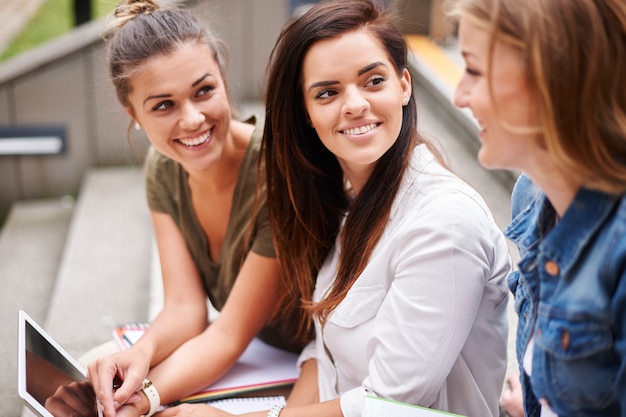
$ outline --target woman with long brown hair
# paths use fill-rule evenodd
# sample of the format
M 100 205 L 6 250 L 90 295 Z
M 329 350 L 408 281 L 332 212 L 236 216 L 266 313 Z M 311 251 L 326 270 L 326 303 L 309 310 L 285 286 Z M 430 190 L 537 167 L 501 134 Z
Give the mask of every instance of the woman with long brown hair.
M 303 304 L 300 335 L 306 337 L 313 322 L 316 338 L 301 356 L 302 374 L 281 416 L 306 415 L 304 410 L 289 408 L 319 400 L 323 404 L 309 407 L 310 415 L 360 416 L 365 395 L 373 395 L 471 416 L 498 416 L 498 400 L 506 369 L 507 301 L 505 278 L 511 265 L 505 241 L 480 195 L 443 166 L 436 151 L 416 130 L 417 108 L 408 65 L 408 45 L 391 18 L 372 1 L 322 1 L 283 29 L 271 57 L 266 96 L 266 121 L 263 146 L 266 168 L 270 222 L 281 269 L 280 305 Z

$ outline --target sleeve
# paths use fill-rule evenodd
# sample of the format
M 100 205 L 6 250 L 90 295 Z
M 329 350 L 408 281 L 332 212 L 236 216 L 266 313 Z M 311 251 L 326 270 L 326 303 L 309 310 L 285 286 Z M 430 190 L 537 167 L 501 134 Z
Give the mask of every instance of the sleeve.
M 269 220 L 269 216 L 267 204 L 264 199 L 257 215 L 255 222 L 255 229 L 256 231 L 254 241 L 251 248 L 252 251 L 262 256 L 274 258 L 276 257 Z M 263 129 L 263 125 L 257 125 L 253 133 L 251 146 L 254 146 L 254 158 L 251 159 L 251 166 L 249 169 L 250 181 L 252 185 L 252 190 L 256 191 L 257 173 L 257 168 L 258 160 L 261 156 L 260 149 L 262 139 Z
M 487 283 L 497 270 L 497 277 L 505 294 L 504 280 L 510 265 L 507 250 L 495 252 L 496 243 L 505 245 L 497 234 L 498 230 L 485 207 L 463 191 L 445 190 L 427 196 L 406 215 L 411 219 L 403 223 L 401 236 L 395 243 L 395 255 L 390 267 L 394 277 L 388 292 L 376 316 L 372 338 L 369 343 L 372 350 L 367 375 L 361 386 L 342 395 L 342 407 L 350 416 L 359 415 L 365 393 L 372 392 L 379 396 L 428 407 L 434 404 L 461 352 L 477 317 Z M 501 316 L 486 324 L 496 326 L 503 321 Z M 494 314 L 505 314 L 505 309 L 494 310 Z
M 317 359 L 316 350 L 316 343 L 315 339 L 311 340 L 304 348 L 300 354 L 297 361 L 297 366 L 299 370 L 303 363 L 311 359 Z
M 626 320 L 623 319 L 626 317 L 626 271 L 623 266 L 616 270 L 621 271 L 616 278 L 617 285 L 615 289 L 615 294 L 611 303 L 612 321 L 614 328 L 614 350 L 619 360 L 619 367 L 617 371 L 616 393 L 619 400 L 622 417 L 626 417 Z M 616 245 L 614 250 L 623 254 L 626 253 L 626 238 L 621 238 L 618 245 Z M 624 265 L 626 261 L 625 259 L 620 259 L 620 265 Z
M 169 197 L 173 193 L 167 188 L 168 181 L 165 181 L 163 177 L 168 177 L 164 173 L 166 170 L 166 158 L 159 154 L 154 147 L 150 147 L 148 151 L 144 166 L 145 185 L 147 202 L 150 210 L 159 212 L 168 213 L 172 212 L 171 204 Z
M 267 205 L 263 204 L 257 215 L 256 224 L 256 233 L 252 245 L 251 250 L 259 255 L 272 258 L 276 257 L 275 250 L 273 244 L 272 236 L 270 228 Z

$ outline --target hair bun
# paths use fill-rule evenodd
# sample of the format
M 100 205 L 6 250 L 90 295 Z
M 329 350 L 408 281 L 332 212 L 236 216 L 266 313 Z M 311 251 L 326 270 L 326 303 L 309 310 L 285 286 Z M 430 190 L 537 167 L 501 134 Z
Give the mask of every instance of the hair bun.
M 160 6 L 153 0 L 124 0 L 116 8 L 114 12 L 115 19 L 114 26 L 121 27 L 130 20 L 142 14 L 149 14 L 160 9 Z

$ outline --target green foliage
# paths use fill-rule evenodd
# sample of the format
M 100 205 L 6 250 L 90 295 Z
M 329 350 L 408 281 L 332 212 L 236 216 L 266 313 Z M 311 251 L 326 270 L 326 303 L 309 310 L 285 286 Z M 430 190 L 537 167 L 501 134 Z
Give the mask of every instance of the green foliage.
M 73 0 L 44 0 L 35 15 L 25 25 L 22 30 L 0 56 L 0 61 L 3 61 L 42 44 L 72 30 L 74 21 L 73 12 Z M 92 10 L 93 18 L 97 19 L 111 13 L 117 4 L 117 0 L 92 0 Z

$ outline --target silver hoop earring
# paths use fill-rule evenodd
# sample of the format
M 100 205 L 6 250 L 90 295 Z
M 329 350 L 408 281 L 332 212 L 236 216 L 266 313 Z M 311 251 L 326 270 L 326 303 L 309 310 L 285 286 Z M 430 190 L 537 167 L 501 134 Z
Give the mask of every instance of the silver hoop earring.
M 141 130 L 141 125 L 137 122 L 135 122 L 134 125 L 135 130 L 137 130 L 137 131 Z

